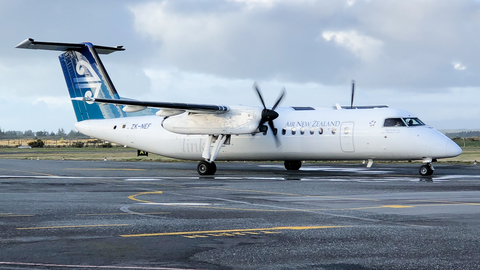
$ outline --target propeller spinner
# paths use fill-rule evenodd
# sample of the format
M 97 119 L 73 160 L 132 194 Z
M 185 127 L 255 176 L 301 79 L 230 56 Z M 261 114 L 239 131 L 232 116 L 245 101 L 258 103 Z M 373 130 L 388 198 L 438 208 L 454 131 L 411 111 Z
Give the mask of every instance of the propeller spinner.
M 277 130 L 274 125 L 273 120 L 275 120 L 279 115 L 275 110 L 278 105 L 279 105 L 286 93 L 286 92 L 285 88 L 283 88 L 281 93 L 274 105 L 271 109 L 267 109 L 263 97 L 257 84 L 255 82 L 253 86 L 256 91 L 259 97 L 264 109 L 262 111 L 262 117 L 259 124 L 258 128 L 261 132 L 265 132 L 267 129 L 264 125 L 267 121 L 274 135 L 275 140 L 278 148 L 280 143 L 278 138 L 277 137 Z

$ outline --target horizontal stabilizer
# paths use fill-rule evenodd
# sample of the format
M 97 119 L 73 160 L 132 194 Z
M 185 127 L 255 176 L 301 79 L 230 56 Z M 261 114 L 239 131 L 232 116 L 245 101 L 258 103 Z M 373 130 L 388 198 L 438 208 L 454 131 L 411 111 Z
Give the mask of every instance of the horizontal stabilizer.
M 68 43 L 46 42 L 40 42 L 30 38 L 23 41 L 15 47 L 18 48 L 28 49 L 51 50 L 60 51 L 75 50 L 79 51 L 87 45 L 84 43 Z M 124 51 L 123 46 L 111 47 L 104 46 L 94 45 L 95 51 L 99 54 L 109 54 L 116 51 Z

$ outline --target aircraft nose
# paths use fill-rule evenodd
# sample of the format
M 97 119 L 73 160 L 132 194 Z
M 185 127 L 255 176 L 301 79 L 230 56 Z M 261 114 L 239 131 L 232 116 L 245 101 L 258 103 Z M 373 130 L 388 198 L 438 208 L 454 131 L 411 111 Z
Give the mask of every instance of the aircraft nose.
M 453 141 L 449 140 L 446 144 L 446 155 L 449 157 L 454 157 L 459 155 L 462 153 L 462 149 Z

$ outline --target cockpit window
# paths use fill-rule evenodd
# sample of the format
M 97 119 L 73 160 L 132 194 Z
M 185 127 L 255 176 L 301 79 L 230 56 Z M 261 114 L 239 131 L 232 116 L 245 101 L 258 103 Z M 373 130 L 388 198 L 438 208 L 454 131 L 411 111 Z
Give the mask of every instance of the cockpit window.
M 421 126 L 425 125 L 422 121 L 417 118 L 403 118 L 403 119 L 408 126 Z
M 402 126 L 406 126 L 404 121 L 400 118 L 387 118 L 384 123 L 384 127 L 389 127 Z

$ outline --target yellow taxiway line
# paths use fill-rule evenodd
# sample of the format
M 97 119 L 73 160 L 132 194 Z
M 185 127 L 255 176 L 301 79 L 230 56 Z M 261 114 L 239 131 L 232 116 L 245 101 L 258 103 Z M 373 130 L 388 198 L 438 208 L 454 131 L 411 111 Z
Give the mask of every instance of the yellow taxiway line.
M 152 204 L 155 202 L 146 201 L 135 198 L 137 196 L 149 194 L 161 194 L 164 192 L 160 191 L 155 191 L 151 192 L 142 192 L 129 196 L 128 198 L 132 200 L 144 203 L 148 203 Z
M 337 228 L 354 227 L 352 226 L 293 226 L 289 227 L 278 227 L 264 228 L 242 229 L 219 230 L 203 231 L 197 231 L 175 232 L 156 233 L 142 234 L 120 235 L 122 237 L 139 237 L 160 236 L 188 235 L 208 234 L 229 233 L 239 233 L 262 232 L 280 231 L 287 230 L 303 230 L 320 229 Z

